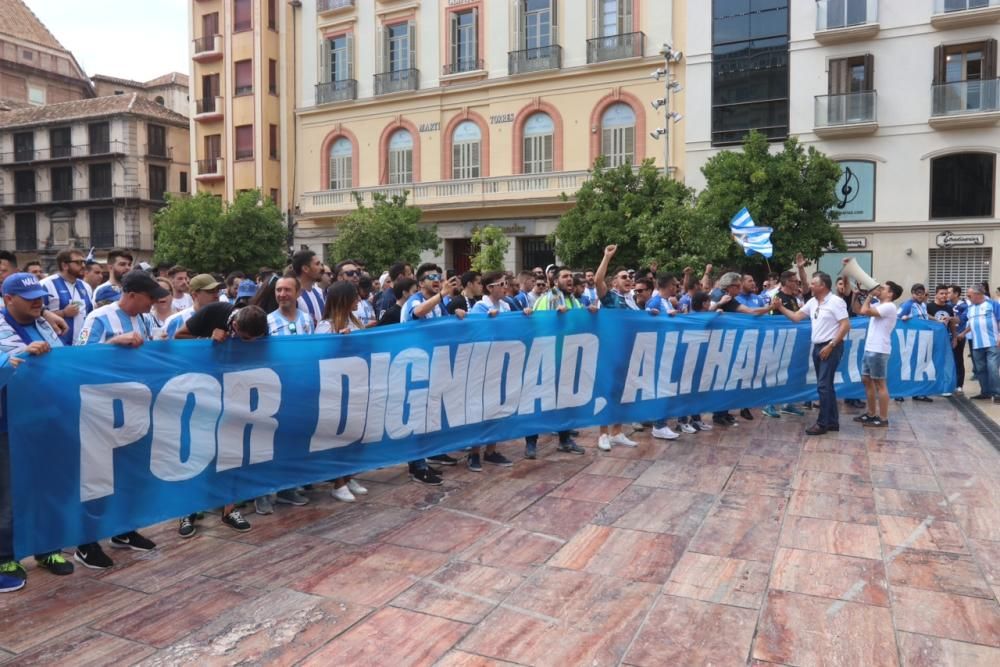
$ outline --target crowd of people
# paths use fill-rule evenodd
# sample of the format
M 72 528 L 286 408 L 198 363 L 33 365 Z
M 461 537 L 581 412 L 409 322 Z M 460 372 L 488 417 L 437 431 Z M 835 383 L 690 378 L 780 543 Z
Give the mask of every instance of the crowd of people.
M 134 257 L 126 250 L 112 250 L 102 264 L 73 249 L 56 256 L 56 272 L 47 276 L 37 261 L 18 268 L 14 254 L 0 250 L 0 275 L 4 306 L 0 323 L 0 364 L 16 365 L 59 346 L 103 344 L 131 347 L 166 339 L 256 340 L 270 336 L 344 334 L 432 318 L 531 316 L 535 311 L 604 310 L 644 310 L 652 316 L 680 316 L 698 312 L 775 316 L 810 322 L 819 404 L 747 406 L 738 412 L 742 420 L 754 420 L 754 407 L 767 418 L 801 417 L 817 406 L 817 419 L 804 431 L 812 436 L 839 430 L 839 415 L 833 380 L 852 316 L 870 318 L 862 372 L 868 400 L 852 404 L 866 409 L 854 419 L 869 427 L 886 427 L 890 419 L 886 373 L 895 322 L 912 318 L 938 321 L 950 330 L 958 373 L 956 392 L 964 383 L 964 350 L 967 339 L 981 393 L 974 398 L 1000 400 L 1000 355 L 997 332 L 1000 304 L 989 299 L 987 286 L 937 285 L 932 303 L 923 284 L 911 287 L 911 298 L 897 308 L 903 289 L 891 281 L 863 294 L 848 279 L 817 272 L 807 279 L 805 259 L 798 257 L 794 269 L 768 275 L 759 289 L 754 275 L 732 271 L 716 273 L 710 264 L 699 274 L 688 268 L 678 275 L 657 272 L 657 267 L 610 269 L 618 248 L 610 245 L 596 269 L 581 271 L 554 265 L 519 272 L 447 272 L 435 263 L 397 263 L 375 278 L 361 260 L 345 260 L 331 267 L 309 249 L 296 252 L 285 270 L 264 267 L 251 276 L 237 270 L 227 275 L 196 274 L 179 265 L 134 266 Z M 707 418 L 698 413 L 646 424 L 610 424 L 600 427 L 596 445 L 601 450 L 638 445 L 629 435 L 649 427 L 653 439 L 672 440 L 715 428 L 735 428 L 740 419 L 726 410 Z M 5 425 L 0 436 L 0 593 L 23 588 L 27 573 L 12 554 L 9 445 Z M 441 485 L 445 468 L 462 464 L 472 471 L 515 465 L 492 443 L 462 451 L 462 459 L 445 454 L 408 462 L 409 475 L 416 484 Z M 287 489 L 251 500 L 235 499 L 221 510 L 221 522 L 238 532 L 252 529 L 241 506 L 263 516 L 274 512 L 274 504 L 306 505 L 311 487 Z M 98 542 L 76 546 L 73 558 L 87 568 L 107 569 L 114 563 Z M 333 480 L 331 495 L 339 501 L 352 502 L 368 492 L 358 480 L 348 477 Z M 73 573 L 74 564 L 58 551 L 34 556 L 39 567 L 59 576 Z M 110 547 L 146 551 L 157 548 L 151 540 L 134 530 L 110 538 Z M 574 430 L 558 432 L 558 451 L 584 455 Z M 178 536 L 192 538 L 203 513 L 178 518 Z M 537 458 L 538 435 L 525 437 L 524 458 Z

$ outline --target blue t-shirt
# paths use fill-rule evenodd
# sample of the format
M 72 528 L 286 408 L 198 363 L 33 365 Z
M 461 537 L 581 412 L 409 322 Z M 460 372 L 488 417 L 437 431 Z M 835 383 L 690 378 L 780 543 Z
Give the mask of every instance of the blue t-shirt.
M 301 310 L 297 309 L 296 317 L 294 322 L 289 321 L 281 314 L 280 310 L 274 311 L 268 315 L 267 320 L 269 332 L 270 336 L 305 335 L 312 334 L 314 329 L 312 318 L 309 314 Z
M 417 292 L 408 299 L 403 306 L 401 314 L 401 322 L 407 322 L 422 319 L 427 319 L 439 317 L 445 317 L 448 313 L 443 305 L 439 303 L 428 313 L 422 316 L 416 316 L 413 312 L 417 305 L 423 303 L 426 299 L 422 292 Z
M 747 308 L 760 308 L 767 305 L 767 300 L 762 295 L 750 293 L 748 294 L 742 293 L 736 296 L 736 301 Z
M 911 298 L 902 304 L 899 311 L 898 318 L 903 318 L 929 320 L 926 304 L 917 302 Z
M 661 314 L 668 314 L 676 310 L 668 299 L 664 299 L 659 293 L 655 293 L 647 302 L 645 308 L 646 311 L 657 310 Z
M 629 309 L 625 296 L 613 290 L 608 290 L 603 297 L 600 298 L 601 307 L 612 309 Z

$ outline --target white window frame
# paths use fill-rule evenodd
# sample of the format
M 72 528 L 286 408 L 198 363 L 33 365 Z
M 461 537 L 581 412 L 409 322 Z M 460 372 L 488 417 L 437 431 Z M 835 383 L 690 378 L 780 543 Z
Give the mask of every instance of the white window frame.
M 388 179 L 390 185 L 413 183 L 413 145 L 414 139 L 407 129 L 398 129 L 390 139 L 388 150 Z
M 467 120 L 460 123 L 453 132 L 452 139 L 452 180 L 458 180 L 481 178 L 482 133 L 478 125 L 471 121 Z
M 353 144 L 345 137 L 340 137 L 334 141 L 329 150 L 329 190 L 341 190 L 353 188 Z
M 605 156 L 609 167 L 617 167 L 623 164 L 635 164 L 635 132 L 636 116 L 634 111 L 629 105 L 619 102 L 609 106 L 602 114 L 601 121 L 601 154 Z
M 524 127 L 523 142 L 522 170 L 524 174 L 543 173 L 551 173 L 554 169 L 554 140 L 555 128 L 553 119 L 545 112 L 537 112 L 526 120 Z M 543 125 L 542 118 L 546 119 L 548 123 Z M 535 127 L 531 127 L 536 120 Z

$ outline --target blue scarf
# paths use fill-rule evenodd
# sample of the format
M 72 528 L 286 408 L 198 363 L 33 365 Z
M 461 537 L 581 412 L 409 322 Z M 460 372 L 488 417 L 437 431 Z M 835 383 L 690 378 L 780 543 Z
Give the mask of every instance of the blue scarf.
M 34 340 L 28 333 L 25 327 L 16 321 L 8 311 L 5 308 L 2 312 L 4 318 L 25 345 L 31 344 Z
M 59 298 L 59 309 L 61 310 L 67 307 L 72 300 L 68 285 L 62 277 L 57 275 L 53 281 L 55 287 Z M 87 292 L 80 284 L 78 279 L 74 285 L 77 292 L 84 302 L 83 314 L 85 316 L 91 312 L 93 305 Z M 68 318 L 67 324 L 69 329 L 60 338 L 64 345 L 72 345 L 75 337 L 75 318 Z

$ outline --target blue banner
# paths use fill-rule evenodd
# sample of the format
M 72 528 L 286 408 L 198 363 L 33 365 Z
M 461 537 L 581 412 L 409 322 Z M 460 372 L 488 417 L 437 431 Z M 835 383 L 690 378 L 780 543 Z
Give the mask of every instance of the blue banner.
M 652 317 L 642 312 L 580 312 L 440 319 L 337 336 L 284 337 L 252 342 L 166 341 L 125 349 L 109 345 L 63 348 L 25 362 L 14 374 L 9 385 L 15 553 L 26 556 L 94 540 L 241 499 L 480 444 L 558 430 L 816 399 L 809 327 L 780 317 L 706 314 Z M 937 394 L 953 390 L 955 376 L 952 349 L 944 326 L 910 320 L 895 329 L 889 375 L 892 396 Z M 840 368 L 838 396 L 863 398 L 860 370 L 867 320 L 854 321 Z

